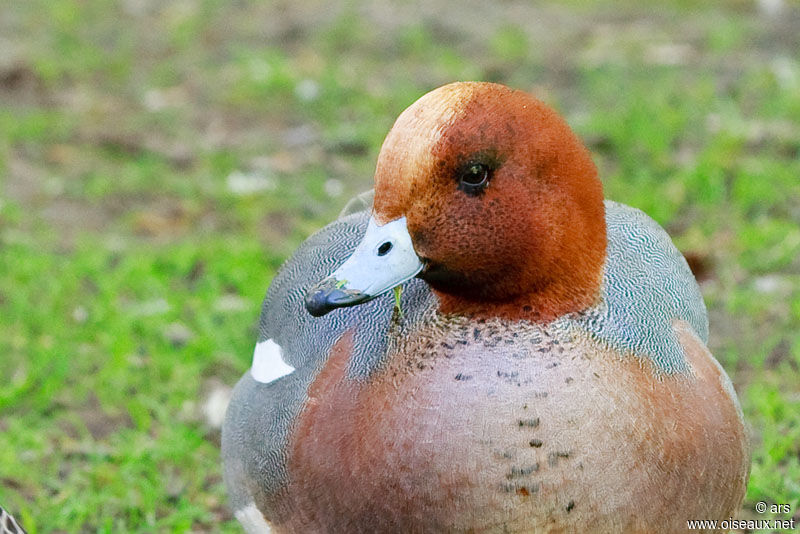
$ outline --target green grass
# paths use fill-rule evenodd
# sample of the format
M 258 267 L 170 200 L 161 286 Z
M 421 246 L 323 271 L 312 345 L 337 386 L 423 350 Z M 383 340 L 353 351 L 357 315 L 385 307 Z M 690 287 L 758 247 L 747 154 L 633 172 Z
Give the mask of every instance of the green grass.
M 219 432 L 205 422 L 202 407 L 211 388 L 233 384 L 249 365 L 261 299 L 278 266 L 307 235 L 334 217 L 350 195 L 368 188 L 381 140 L 401 110 L 433 87 L 458 79 L 494 80 L 530 91 L 560 110 L 593 151 L 610 198 L 642 208 L 669 230 L 680 249 L 704 267 L 702 287 L 711 315 L 711 349 L 733 378 L 754 437 L 753 469 L 742 517 L 756 517 L 755 502 L 788 503 L 800 515 L 800 66 L 799 5 L 788 1 L 784 15 L 772 19 L 747 2 L 732 1 L 701 10 L 678 0 L 649 11 L 630 3 L 546 5 L 536 9 L 513 2 L 504 15 L 488 4 L 463 14 L 433 2 L 424 18 L 402 8 L 376 10 L 357 3 L 271 6 L 210 0 L 171 3 L 56 0 L 12 3 L 0 19 L 0 34 L 14 42 L 0 61 L 0 374 L 0 500 L 33 532 L 239 532 L 225 504 L 218 454 Z M 249 193 L 230 189 L 237 174 L 259 189 Z

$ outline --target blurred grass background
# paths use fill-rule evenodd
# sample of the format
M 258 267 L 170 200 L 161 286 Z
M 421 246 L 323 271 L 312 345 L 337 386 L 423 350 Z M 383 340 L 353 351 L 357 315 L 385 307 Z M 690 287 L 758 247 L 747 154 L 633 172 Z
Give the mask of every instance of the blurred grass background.
M 0 11 L 0 472 L 0 501 L 34 532 L 240 532 L 227 509 L 219 462 L 219 409 L 229 388 L 249 366 L 261 299 L 276 269 L 303 239 L 335 216 L 349 196 L 368 188 L 381 141 L 398 114 L 426 91 L 453 80 L 491 80 L 529 91 L 558 109 L 592 149 L 609 197 L 643 209 L 667 228 L 698 274 L 711 316 L 711 350 L 731 374 L 753 433 L 753 468 L 742 518 L 755 517 L 755 501 L 789 503 L 800 519 L 800 2 L 776 0 L 716 2 L 705 7 L 678 0 L 645 6 L 634 2 L 546 3 L 534 7 L 523 1 L 444 3 L 308 1 L 226 2 L 219 0 L 35 0 L 6 3 Z

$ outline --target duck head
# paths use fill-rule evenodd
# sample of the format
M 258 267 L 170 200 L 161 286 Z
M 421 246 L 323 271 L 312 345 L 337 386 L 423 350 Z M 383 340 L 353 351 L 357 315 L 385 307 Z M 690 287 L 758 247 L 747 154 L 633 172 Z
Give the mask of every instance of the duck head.
M 373 212 L 362 242 L 342 266 L 306 293 L 306 306 L 311 315 L 320 316 L 335 308 L 360 304 L 418 275 L 427 282 L 439 298 L 440 312 L 483 317 L 500 317 L 547 322 L 565 314 L 580 311 L 597 302 L 607 246 L 602 187 L 589 153 L 562 118 L 551 109 L 528 94 L 493 83 L 460 82 L 443 86 L 423 96 L 400 115 L 383 143 L 377 163 Z

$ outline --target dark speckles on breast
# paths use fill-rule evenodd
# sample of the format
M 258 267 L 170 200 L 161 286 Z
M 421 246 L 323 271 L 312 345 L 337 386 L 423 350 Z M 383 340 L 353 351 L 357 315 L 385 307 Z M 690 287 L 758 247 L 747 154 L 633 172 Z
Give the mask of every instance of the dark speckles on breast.
M 455 348 L 455 345 L 452 344 L 447 342 L 441 342 L 441 346 L 446 349 L 451 350 Z
M 497 343 L 490 339 L 487 339 L 483 340 L 483 346 L 486 348 L 493 348 L 497 346 Z
M 512 372 L 507 372 L 499 370 L 497 372 L 497 376 L 501 378 L 510 379 L 514 379 L 518 377 L 519 373 L 519 372 L 516 371 Z
M 531 485 L 524 487 L 526 486 L 524 486 L 519 489 L 526 489 L 530 492 L 527 494 L 533 493 L 537 493 L 539 490 L 539 483 Z
M 514 483 L 502 483 L 500 486 L 501 490 L 506 493 L 514 493 L 518 495 L 526 497 L 539 491 L 539 483 L 531 484 L 521 485 Z
M 467 381 L 472 379 L 474 377 L 471 375 L 466 375 L 462 373 L 458 373 L 455 377 L 456 382 L 457 381 Z
M 565 383 L 569 384 L 570 383 L 574 380 L 572 377 L 568 377 L 565 379 Z
M 529 445 L 534 448 L 540 448 L 543 444 L 542 440 L 533 438 L 529 441 Z
M 575 505 L 575 504 L 573 500 L 570 500 L 567 505 L 565 509 L 568 514 L 570 512 L 574 509 Z
M 516 466 L 512 466 L 512 467 L 509 473 L 507 473 L 506 478 L 510 480 L 517 478 L 526 477 L 539 470 L 539 463 L 535 463 L 530 465 L 522 467 Z
M 518 420 L 518 428 L 534 428 L 538 427 L 540 423 L 540 420 L 537 416 L 536 418 L 522 419 Z
M 557 452 L 552 452 L 548 454 L 548 465 L 551 467 L 555 467 L 558 463 L 560 459 L 566 459 L 570 457 L 570 454 L 567 452 L 555 451 Z
M 515 456 L 513 449 L 505 449 L 503 450 L 494 450 L 494 455 L 496 459 L 505 460 L 513 460 Z

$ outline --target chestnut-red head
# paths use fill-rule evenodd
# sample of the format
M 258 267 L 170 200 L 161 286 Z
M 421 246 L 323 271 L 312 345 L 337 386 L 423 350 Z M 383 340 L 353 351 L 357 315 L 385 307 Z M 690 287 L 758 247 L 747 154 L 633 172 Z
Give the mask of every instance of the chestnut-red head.
M 548 321 L 566 313 L 580 311 L 594 303 L 599 293 L 606 247 L 606 237 L 602 187 L 588 151 L 556 112 L 529 95 L 497 84 L 465 82 L 446 85 L 423 96 L 400 115 L 384 142 L 377 162 L 373 224 L 377 230 L 394 221 L 403 221 L 423 270 L 418 275 L 428 282 L 441 300 L 441 312 Z

